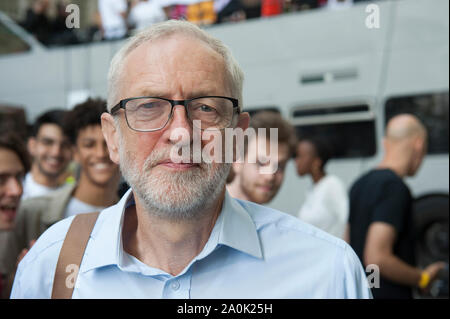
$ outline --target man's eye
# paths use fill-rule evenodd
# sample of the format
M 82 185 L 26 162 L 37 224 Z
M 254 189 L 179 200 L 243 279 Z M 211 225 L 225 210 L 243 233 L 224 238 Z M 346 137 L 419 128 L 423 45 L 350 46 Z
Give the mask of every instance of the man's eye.
M 54 144 L 54 141 L 48 139 L 44 139 L 41 141 L 43 145 L 49 146 Z
M 207 105 L 201 105 L 199 108 L 200 111 L 205 112 L 214 112 L 215 110 L 216 109 Z
M 164 106 L 164 103 L 158 102 L 150 102 L 146 103 L 143 103 L 139 105 L 139 108 L 146 109 L 150 109 L 159 108 Z
M 94 146 L 94 143 L 86 143 L 82 145 L 84 146 L 82 147 L 89 148 L 90 148 Z

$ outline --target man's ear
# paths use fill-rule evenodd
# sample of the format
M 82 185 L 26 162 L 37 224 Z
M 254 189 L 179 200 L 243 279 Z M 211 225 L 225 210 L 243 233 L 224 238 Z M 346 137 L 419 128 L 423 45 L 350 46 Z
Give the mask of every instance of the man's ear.
M 415 141 L 416 146 L 415 146 L 418 151 L 422 151 L 425 147 L 426 139 L 422 137 L 418 137 L 417 139 L 416 137 L 416 143 Z
M 101 124 L 103 135 L 106 141 L 108 147 L 110 158 L 115 164 L 119 164 L 119 156 L 118 147 L 119 141 L 118 132 L 115 123 L 114 119 L 111 114 L 104 112 L 101 117 Z
M 232 168 L 235 174 L 235 175 L 239 175 L 240 174 L 243 167 L 243 164 L 241 163 L 233 162 L 232 164 Z
M 238 162 L 243 162 L 245 159 L 245 155 L 246 151 L 244 145 L 237 145 L 237 140 L 233 140 L 233 163 Z M 239 115 L 235 129 L 240 128 L 244 132 L 248 129 L 249 125 L 250 119 L 249 113 L 245 112 L 240 114 Z M 244 142 L 243 139 L 242 142 Z
M 36 142 L 37 144 L 37 142 L 35 137 L 30 137 L 28 140 L 27 144 L 27 148 L 29 153 L 31 156 L 35 156 Z

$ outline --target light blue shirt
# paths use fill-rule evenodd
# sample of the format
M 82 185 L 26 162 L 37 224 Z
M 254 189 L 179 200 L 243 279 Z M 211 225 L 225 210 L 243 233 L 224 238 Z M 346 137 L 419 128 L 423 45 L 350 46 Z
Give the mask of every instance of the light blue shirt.
M 356 254 L 345 242 L 301 221 L 294 217 L 250 202 L 233 199 L 226 193 L 221 213 L 203 250 L 175 277 L 162 270 L 148 266 L 123 250 L 121 233 L 126 205 L 133 197 L 130 189 L 117 204 L 102 211 L 92 232 L 80 268 L 73 298 L 267 298 L 372 298 L 364 271 Z M 55 270 L 60 250 L 73 217 L 69 217 L 55 224 L 42 235 L 19 265 L 10 298 L 50 298 Z

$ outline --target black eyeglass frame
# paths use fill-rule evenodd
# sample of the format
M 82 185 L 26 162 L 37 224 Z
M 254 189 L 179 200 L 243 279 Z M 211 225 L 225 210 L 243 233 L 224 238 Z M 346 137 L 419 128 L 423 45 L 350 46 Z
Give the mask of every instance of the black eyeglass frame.
M 165 98 L 160 97 L 148 96 L 142 96 L 140 97 L 136 97 L 124 99 L 119 101 L 116 105 L 112 107 L 111 111 L 109 112 L 113 117 L 120 109 L 124 109 L 125 117 L 127 124 L 129 128 L 135 131 L 142 132 L 151 132 L 160 130 L 164 128 L 173 116 L 173 110 L 176 105 L 180 105 L 184 106 L 186 111 L 187 116 L 191 121 L 189 112 L 187 108 L 187 104 L 192 101 L 199 99 L 206 98 L 223 98 L 228 100 L 233 103 L 233 113 L 236 111 L 238 115 L 242 112 L 240 111 L 238 99 L 222 96 L 204 96 L 196 97 L 191 99 L 179 100 L 173 100 Z M 129 123 L 127 118 L 126 111 L 126 103 L 129 101 L 138 99 L 142 99 L 145 98 L 151 98 L 163 100 L 170 102 L 171 106 L 170 114 L 167 120 L 162 127 L 156 129 L 144 130 L 140 130 L 132 128 Z

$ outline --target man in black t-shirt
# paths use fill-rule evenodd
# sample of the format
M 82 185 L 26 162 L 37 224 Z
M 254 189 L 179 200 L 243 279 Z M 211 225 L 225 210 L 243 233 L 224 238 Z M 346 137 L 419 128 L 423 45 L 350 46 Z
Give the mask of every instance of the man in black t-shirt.
M 379 288 L 374 287 L 372 291 L 374 298 L 412 298 L 412 287 L 419 287 L 423 289 L 428 288 L 430 283 L 436 278 L 438 272 L 445 266 L 442 262 L 434 263 L 422 270 L 415 267 L 414 248 L 412 229 L 412 217 L 411 213 L 412 197 L 407 185 L 403 182 L 402 178 L 415 175 L 421 163 L 426 152 L 426 129 L 417 118 L 411 115 L 401 114 L 391 119 L 388 124 L 384 141 L 385 153 L 384 158 L 377 168 L 372 170 L 361 177 L 355 182 L 350 191 L 350 214 L 346 237 L 365 267 L 369 265 L 377 265 L 380 271 Z

